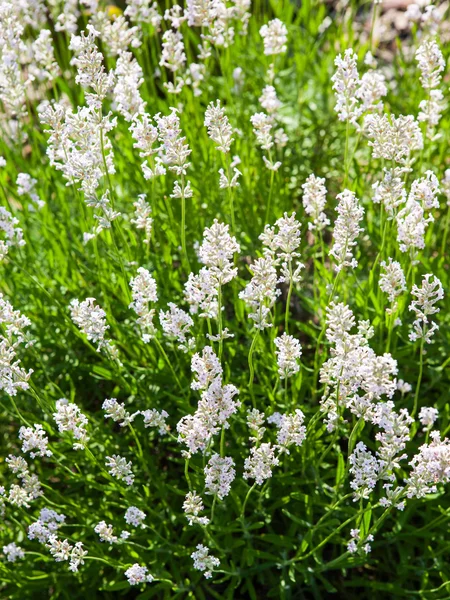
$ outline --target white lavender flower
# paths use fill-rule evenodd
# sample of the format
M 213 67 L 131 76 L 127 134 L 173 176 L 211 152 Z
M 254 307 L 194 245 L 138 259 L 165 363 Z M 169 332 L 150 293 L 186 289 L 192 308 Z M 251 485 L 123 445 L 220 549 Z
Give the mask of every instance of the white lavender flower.
M 135 208 L 134 218 L 130 220 L 131 223 L 136 225 L 136 229 L 144 229 L 145 237 L 143 241 L 146 244 L 150 244 L 151 237 L 153 224 L 153 218 L 151 217 L 152 211 L 151 207 L 146 201 L 146 194 L 140 194 L 137 201 L 133 205 Z
M 336 261 L 335 270 L 339 272 L 342 268 L 347 267 L 355 268 L 358 263 L 352 253 L 352 249 L 356 244 L 356 240 L 360 232 L 363 231 L 359 224 L 362 219 L 364 214 L 364 210 L 356 197 L 355 193 L 346 189 L 346 190 L 337 196 L 339 203 L 336 209 L 338 216 L 335 222 L 333 236 L 334 242 L 330 254 Z
M 56 562 L 60 562 L 70 560 L 70 557 L 73 546 L 69 543 L 67 539 L 63 540 L 58 539 L 56 535 L 52 534 L 48 539 L 46 546 L 49 550 Z
M 357 54 L 350 48 L 344 51 L 344 55 L 338 55 L 335 60 L 336 71 L 331 79 L 333 83 L 333 90 L 335 91 L 336 101 L 335 109 L 341 121 L 349 121 L 354 122 L 359 116 L 357 92 L 360 80 L 357 65 Z
M 427 132 L 427 137 L 433 141 L 439 139 L 443 135 L 439 133 L 435 134 L 434 129 L 439 123 L 442 113 L 446 108 L 448 104 L 441 90 L 430 90 L 428 99 L 422 100 L 419 104 L 419 112 L 417 118 L 419 122 L 424 122 L 428 125 Z
M 260 29 L 260 34 L 263 39 L 264 45 L 264 54 L 270 56 L 285 53 L 287 49 L 287 36 L 288 32 L 284 23 L 277 18 L 272 20 L 267 24 L 263 25 Z
M 126 121 L 130 122 L 138 115 L 142 114 L 145 108 L 145 104 L 139 92 L 139 87 L 144 83 L 143 73 L 142 69 L 137 61 L 131 52 L 122 51 L 117 59 L 115 72 L 116 76 L 116 81 L 113 93 L 118 112 L 123 116 Z
M 271 85 L 266 85 L 263 89 L 261 97 L 260 96 L 259 101 L 264 110 L 270 115 L 274 115 L 278 111 L 282 104 L 281 103 L 277 96 L 275 88 Z
M 106 322 L 106 313 L 99 305 L 95 304 L 95 298 L 88 298 L 80 303 L 78 299 L 73 299 L 70 303 L 70 311 L 72 320 L 87 337 L 87 339 L 97 345 L 97 351 L 99 352 L 104 349 L 115 357 L 116 349 L 110 340 L 105 337 L 109 326 Z
M 195 339 L 187 337 L 192 335 L 190 329 L 194 326 L 194 322 L 190 315 L 178 307 L 173 303 L 168 304 L 169 310 L 165 312 L 161 309 L 159 315 L 161 325 L 164 332 L 168 337 L 176 339 L 179 343 L 178 348 L 185 352 L 187 352 L 195 346 Z
M 432 214 L 425 218 L 425 212 L 420 203 L 413 199 L 409 199 L 404 207 L 399 212 L 396 219 L 397 223 L 397 239 L 399 243 L 399 248 L 401 252 L 410 252 L 412 258 L 414 258 L 417 251 L 425 248 L 425 240 L 424 238 L 427 226 L 433 219 Z
M 204 573 L 204 577 L 208 579 L 212 577 L 212 572 L 214 568 L 220 566 L 220 560 L 217 558 L 209 554 L 210 551 L 209 548 L 201 544 L 197 544 L 197 550 L 190 555 L 194 562 L 194 569 L 198 570 Z
M 244 479 L 253 478 L 258 485 L 262 485 L 266 479 L 269 479 L 272 475 L 272 467 L 279 465 L 279 460 L 275 455 L 275 448 L 269 443 L 263 443 L 258 447 L 252 447 L 250 450 L 250 456 L 245 459 L 244 470 Z
M 145 513 L 134 506 L 130 506 L 126 511 L 124 518 L 127 524 L 132 525 L 135 527 L 145 528 L 146 527 L 143 522 L 146 517 Z
M 147 269 L 140 267 L 137 271 L 138 275 L 130 280 L 130 285 L 132 292 L 132 301 L 128 307 L 135 311 L 138 316 L 137 323 L 140 327 L 143 341 L 147 344 L 155 335 L 155 328 L 153 322 L 153 318 L 155 313 L 155 309 L 150 309 L 148 304 L 157 302 L 158 299 L 156 281 Z
M 253 408 L 253 409 L 247 411 L 247 425 L 254 434 L 249 440 L 257 444 L 262 438 L 266 429 L 264 426 L 265 420 L 264 414 L 257 409 Z
M 280 415 L 278 419 L 276 419 L 276 425 L 279 430 L 277 434 L 277 441 L 280 451 L 289 454 L 289 447 L 293 445 L 300 447 L 305 439 L 306 437 L 306 428 L 303 424 L 305 418 L 303 412 L 299 409 L 297 409 L 291 414 Z
M 424 429 L 429 429 L 433 426 L 439 415 L 439 411 L 433 407 L 422 407 L 419 413 L 418 417 L 420 422 L 423 426 Z
M 407 289 L 405 276 L 403 271 L 399 262 L 395 261 L 389 256 L 389 262 L 382 261 L 380 264 L 382 271 L 379 281 L 379 285 L 381 290 L 388 295 L 389 301 L 393 304 L 395 303 L 397 298 Z M 392 310 L 388 309 L 387 312 Z
M 118 542 L 118 538 L 114 535 L 113 528 L 112 524 L 106 524 L 106 521 L 100 521 L 94 528 L 95 533 L 97 533 L 101 542 L 116 543 Z
M 312 231 L 316 230 L 320 231 L 330 224 L 330 221 L 324 212 L 324 209 L 326 205 L 326 196 L 327 192 L 324 178 L 317 177 L 313 174 L 311 174 L 302 186 L 303 192 L 303 197 L 302 201 L 306 214 L 312 219 L 308 223 L 308 229 Z
M 229 225 L 220 223 L 216 218 L 210 228 L 205 228 L 203 235 L 203 241 L 198 252 L 200 261 L 206 266 L 218 285 L 222 285 L 227 283 L 237 276 L 237 268 L 233 267 L 233 257 L 234 253 L 240 252 L 240 247 L 235 237 L 230 235 L 229 230 Z
M 158 31 L 163 17 L 160 15 L 157 2 L 150 0 L 127 0 L 127 5 L 123 14 L 126 16 L 134 23 L 140 24 L 145 23 L 149 23 Z
M 63 398 L 56 401 L 56 412 L 52 415 L 58 427 L 58 431 L 61 433 L 66 432 L 71 432 L 76 440 L 73 445 L 74 450 L 84 449 L 89 439 L 86 429 L 88 422 L 87 417 L 82 413 L 80 409 L 75 403 L 70 403 L 67 399 Z
M 233 140 L 232 134 L 233 132 L 224 108 L 220 104 L 220 100 L 217 100 L 215 105 L 212 101 L 208 106 L 205 113 L 204 122 L 205 127 L 207 127 L 209 137 L 216 143 L 216 148 L 220 151 L 224 153 L 230 152 L 230 147 Z
M 436 493 L 438 484 L 443 483 L 447 483 L 450 479 L 450 442 L 447 438 L 441 440 L 439 431 L 434 431 L 430 434 L 433 441 L 429 444 L 424 444 L 420 447 L 418 452 L 409 463 L 412 468 L 409 476 L 406 480 L 406 494 L 408 498 L 422 498 L 431 493 Z
M 24 173 L 19 173 L 17 177 L 16 183 L 17 187 L 17 192 L 19 196 L 29 196 L 33 203 L 40 209 L 45 206 L 45 202 L 40 199 L 39 195 L 35 191 L 37 180 L 33 178 L 28 174 Z
M 202 517 L 198 514 L 203 511 L 204 507 L 202 499 L 195 491 L 188 493 L 185 498 L 183 505 L 183 509 L 189 524 L 189 525 L 198 524 L 202 526 L 208 525 L 210 521 L 208 517 Z
M 105 464 L 108 469 L 111 475 L 119 480 L 123 480 L 130 487 L 134 482 L 135 477 L 131 469 L 132 465 L 131 461 L 127 462 L 125 458 L 118 455 L 114 455 L 106 457 L 106 462 Z
M 137 48 L 142 44 L 138 34 L 139 32 L 138 27 L 129 27 L 128 22 L 122 14 L 116 15 L 113 20 L 109 19 L 107 14 L 101 10 L 92 14 L 91 21 L 96 29 L 105 49 L 105 53 L 111 56 L 122 56 L 127 51 L 128 47 Z
M 283 379 L 291 377 L 299 371 L 300 367 L 299 362 L 298 362 L 301 356 L 301 347 L 300 342 L 290 335 L 283 333 L 282 336 L 275 338 L 274 343 L 277 348 L 276 352 L 278 368 L 278 373 L 281 379 Z
M 102 408 L 105 412 L 105 419 L 111 418 L 114 422 L 118 422 L 121 427 L 131 424 L 131 423 L 140 412 L 136 412 L 132 414 L 127 411 L 125 407 L 124 403 L 120 403 L 114 398 L 110 399 L 106 399 L 103 403 Z
M 195 390 L 203 390 L 208 388 L 210 384 L 214 381 L 216 377 L 221 378 L 223 370 L 219 360 L 214 351 L 210 346 L 205 346 L 202 351 L 202 354 L 196 353 L 193 356 L 191 360 L 191 371 L 196 374 L 197 378 L 191 384 L 191 388 Z
M 419 150 L 423 148 L 423 137 L 419 126 L 412 115 L 403 116 L 399 115 L 398 117 L 385 115 L 369 114 L 364 118 L 364 128 L 367 134 L 374 158 L 383 158 L 387 160 L 391 160 L 400 164 L 408 164 L 411 152 L 415 150 Z
M 37 539 L 41 543 L 46 543 L 51 535 L 58 531 L 60 526 L 64 524 L 66 518 L 64 514 L 58 513 L 51 509 L 45 508 L 41 509 L 39 519 L 28 527 L 28 537 L 30 540 Z
M 12 216 L 12 214 L 3 207 L 0 207 L 0 230 L 6 239 L 0 241 L 0 260 L 3 260 L 8 253 L 10 248 L 24 246 L 26 242 L 23 238 L 23 231 L 20 227 L 16 227 L 19 223 L 18 219 Z
M 385 169 L 383 180 L 375 182 L 372 186 L 374 192 L 373 203 L 382 203 L 389 217 L 392 218 L 400 206 L 406 202 L 406 191 L 404 185 L 404 180 L 402 177 L 403 169 L 396 167 L 393 169 Z
M 367 448 L 363 442 L 358 442 L 353 452 L 349 458 L 350 467 L 349 471 L 353 475 L 353 479 L 350 484 L 351 488 L 355 491 L 354 496 L 354 502 L 362 498 L 367 499 L 374 488 L 379 477 L 380 465 L 376 458 Z
M 23 549 L 19 546 L 17 546 L 14 542 L 3 546 L 2 550 L 8 562 L 15 562 L 18 560 L 23 560 L 25 556 Z
M 26 427 L 22 426 L 19 431 L 19 438 L 22 442 L 22 452 L 29 452 L 31 457 L 34 458 L 37 456 L 43 457 L 44 456 L 52 456 L 52 452 L 48 448 L 49 440 L 41 424 L 35 424 L 34 429 L 31 427 Z
M 167 426 L 166 419 L 168 418 L 169 414 L 164 410 L 159 411 L 155 409 L 149 409 L 141 412 L 141 414 L 144 418 L 144 427 L 153 427 L 157 428 L 160 435 L 166 435 L 170 428 L 168 424 Z
M 413 328 L 409 336 L 410 341 L 416 341 L 423 338 L 425 343 L 431 343 L 435 331 L 439 328 L 437 324 L 429 321 L 429 316 L 435 314 L 441 310 L 434 305 L 445 297 L 442 285 L 439 279 L 431 274 L 426 274 L 422 280 L 422 286 L 413 285 L 411 294 L 415 299 L 410 303 L 409 310 L 414 311 L 417 317 L 413 324 Z
M 429 211 L 434 208 L 439 208 L 439 203 L 437 196 L 440 191 L 439 181 L 435 175 L 431 170 L 427 170 L 424 177 L 420 178 L 413 181 L 408 198 L 408 202 L 418 202 L 424 211 Z
M 70 557 L 69 570 L 73 572 L 78 572 L 78 567 L 84 564 L 84 558 L 88 553 L 83 547 L 83 542 L 76 542 L 71 552 Z
M 28 465 L 25 459 L 19 456 L 15 456 L 10 454 L 5 460 L 6 463 L 11 471 L 19 476 L 23 475 L 28 472 Z
M 125 571 L 125 575 L 127 578 L 130 585 L 137 585 L 148 582 L 149 583 L 153 582 L 154 579 L 152 575 L 148 572 L 148 568 L 135 563 L 129 568 Z
M 438 87 L 442 77 L 441 73 L 445 68 L 445 61 L 438 45 L 435 40 L 425 40 L 419 47 L 416 52 L 416 58 L 421 74 L 420 80 L 424 89 L 429 90 Z
M 204 470 L 205 474 L 205 486 L 207 494 L 217 495 L 220 500 L 221 500 L 230 493 L 231 485 L 235 477 L 234 460 L 230 457 L 222 457 L 216 453 L 211 456 Z
M 264 150 L 270 150 L 274 144 L 274 139 L 272 130 L 273 128 L 273 121 L 269 115 L 260 112 L 255 114 L 251 116 L 250 120 L 253 127 L 253 132 L 256 136 L 257 144 Z
M 277 299 L 281 293 L 281 290 L 277 289 L 278 278 L 274 258 L 269 256 L 256 259 L 250 268 L 253 276 L 251 280 L 246 286 L 244 290 L 239 293 L 239 296 L 253 312 L 249 313 L 249 317 L 254 323 L 255 328 L 259 330 L 274 326 L 268 320 L 270 316 L 270 312 Z

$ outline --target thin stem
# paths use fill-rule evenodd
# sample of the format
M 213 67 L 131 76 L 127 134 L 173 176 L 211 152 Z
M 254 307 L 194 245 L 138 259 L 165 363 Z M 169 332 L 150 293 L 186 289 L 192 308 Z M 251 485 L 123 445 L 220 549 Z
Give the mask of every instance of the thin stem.
M 424 346 L 426 330 L 424 330 L 424 333 L 420 343 L 420 353 L 419 372 L 414 399 L 414 403 L 413 410 L 410 417 L 414 417 L 417 411 L 418 407 L 418 402 L 423 372 L 423 364 Z

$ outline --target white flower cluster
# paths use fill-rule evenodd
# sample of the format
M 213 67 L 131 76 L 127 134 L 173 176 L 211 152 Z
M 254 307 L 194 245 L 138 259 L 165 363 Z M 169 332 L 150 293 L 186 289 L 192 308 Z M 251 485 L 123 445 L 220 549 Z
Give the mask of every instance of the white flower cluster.
M 118 422 L 121 427 L 127 426 L 132 423 L 136 416 L 140 414 L 139 411 L 132 414 L 127 411 L 125 407 L 124 403 L 120 403 L 114 398 L 109 399 L 105 399 L 103 403 L 102 408 L 105 412 L 105 419 L 111 418 L 114 422 Z
M 111 56 L 122 56 L 129 46 L 136 48 L 140 47 L 141 43 L 138 35 L 139 31 L 138 27 L 136 26 L 130 28 L 126 19 L 122 14 L 116 15 L 114 19 L 109 19 L 107 14 L 101 10 L 93 14 L 91 20 L 99 35 L 106 53 Z
M 142 69 L 136 59 L 131 52 L 123 51 L 117 59 L 115 71 L 116 81 L 113 92 L 114 97 L 117 110 L 124 118 L 128 122 L 132 121 L 138 116 L 143 114 L 145 109 L 145 103 L 140 94 L 139 89 L 144 82 L 143 73 Z
M 364 554 L 368 555 L 371 551 L 371 547 L 370 543 L 375 539 L 372 534 L 366 535 L 365 539 L 361 539 L 360 530 L 358 529 L 351 529 L 350 534 L 352 539 L 350 541 L 347 546 L 347 550 L 352 554 L 354 554 L 360 551 Z
M 390 378 L 397 374 L 397 363 L 388 352 L 379 357 L 368 345 L 368 341 L 373 335 L 374 331 L 369 322 L 361 321 L 358 326 L 358 333 L 349 333 L 357 322 L 352 312 L 346 304 L 332 302 L 327 309 L 327 324 L 326 337 L 332 345 L 331 356 L 323 365 L 320 372 L 320 381 L 326 385 L 321 402 L 321 410 L 327 414 L 326 420 L 328 431 L 336 429 L 343 408 L 347 408 L 359 418 L 370 419 L 374 417 L 375 401 L 379 401 L 384 394 L 391 399 L 396 389 L 396 380 Z
M 412 470 L 409 476 L 406 480 L 406 491 L 408 498 L 423 498 L 428 494 L 437 492 L 437 484 L 442 483 L 447 483 L 450 479 L 450 441 L 446 438 L 442 441 L 438 430 L 431 432 L 432 443 L 428 444 L 423 444 L 419 449 L 418 454 L 414 456 L 410 463 Z
M 204 229 L 203 240 L 198 252 L 200 261 L 205 265 L 197 275 L 191 272 L 185 285 L 184 296 L 190 307 L 190 313 L 195 314 L 201 310 L 200 317 L 216 318 L 218 314 L 218 303 L 219 287 L 231 281 L 237 274 L 237 268 L 233 266 L 233 254 L 240 251 L 240 247 L 235 237 L 230 235 L 228 226 L 215 219 L 212 226 Z
M 379 286 L 382 291 L 388 295 L 388 298 L 391 303 L 391 308 L 387 309 L 386 311 L 389 315 L 397 309 L 397 299 L 401 294 L 407 290 L 405 275 L 399 262 L 393 260 L 390 256 L 388 262 L 382 261 L 380 264 L 382 271 L 379 281 Z
M 87 417 L 83 414 L 78 406 L 74 403 L 69 402 L 67 399 L 63 398 L 56 401 L 56 412 L 52 414 L 60 433 L 71 432 L 76 440 L 73 445 L 74 450 L 84 449 L 89 439 L 86 428 L 88 421 Z
M 276 18 L 272 20 L 267 24 L 263 25 L 260 29 L 260 34 L 263 39 L 264 45 L 264 54 L 270 56 L 285 53 L 287 49 L 287 36 L 288 32 L 286 26 L 281 20 Z
M 439 415 L 439 411 L 433 407 L 422 407 L 419 413 L 418 417 L 420 422 L 425 430 L 429 429 L 433 426 Z
M 208 517 L 200 516 L 199 515 L 204 509 L 202 498 L 194 491 L 188 493 L 185 498 L 183 505 L 183 509 L 189 524 L 189 525 L 198 524 L 202 526 L 208 525 L 210 521 Z
M 390 219 L 394 216 L 399 206 L 406 202 L 406 192 L 404 182 L 404 177 L 402 179 L 403 169 L 398 167 L 391 169 L 384 169 L 384 176 L 382 181 L 375 182 L 372 187 L 374 194 L 373 201 L 376 203 L 382 203 L 387 214 Z
M 19 438 L 22 442 L 22 452 L 29 452 L 31 457 L 34 458 L 38 456 L 42 457 L 47 456 L 47 457 L 52 456 L 52 452 L 48 448 L 48 444 L 49 440 L 41 424 L 35 424 L 34 429 L 31 427 L 26 427 L 22 426 L 19 431 Z
M 12 473 L 16 475 L 21 482 L 21 485 L 13 484 L 11 485 L 8 496 L 4 498 L 13 505 L 19 507 L 29 507 L 31 502 L 42 496 L 43 492 L 37 475 L 30 473 L 27 462 L 24 458 L 19 456 L 9 455 L 5 461 Z M 3 508 L 3 498 L 0 503 L 0 507 Z M 3 487 L 0 496 L 4 495 L 4 489 Z
M 336 209 L 338 216 L 335 222 L 334 227 L 333 238 L 334 242 L 329 254 L 336 260 L 335 269 L 338 273 L 345 267 L 354 268 L 359 264 L 353 255 L 352 248 L 356 246 L 356 240 L 359 234 L 364 229 L 359 226 L 364 214 L 364 210 L 356 197 L 355 193 L 346 189 L 342 193 L 337 196 L 339 202 Z
M 286 213 L 280 218 L 276 222 L 274 226 L 266 225 L 264 231 L 259 237 L 264 246 L 263 251 L 265 256 L 271 258 L 275 266 L 280 265 L 281 274 L 277 282 L 291 284 L 289 283 L 298 284 L 301 280 L 301 271 L 305 266 L 296 260 L 300 257 L 298 250 L 301 240 L 301 227 L 300 223 L 296 218 L 296 214 L 294 211 L 290 216 Z
M 220 104 L 220 100 L 217 100 L 215 105 L 212 101 L 208 106 L 205 113 L 204 122 L 205 127 L 207 127 L 209 137 L 216 143 L 216 148 L 223 153 L 229 153 L 231 144 L 233 141 L 233 132 L 224 108 Z
M 125 514 L 124 518 L 127 524 L 132 525 L 135 527 L 145 528 L 147 526 L 143 522 L 146 517 L 145 513 L 134 506 L 130 506 L 127 510 Z
M 372 154 L 374 158 L 383 158 L 404 165 L 408 166 L 410 159 L 411 152 L 415 150 L 421 150 L 423 147 L 423 138 L 419 125 L 411 115 L 403 116 L 369 114 L 364 118 L 364 128 L 369 139 L 369 144 L 372 148 Z
M 0 260 L 3 260 L 9 252 L 9 249 L 13 247 L 20 247 L 24 246 L 26 242 L 23 238 L 23 230 L 16 226 L 19 224 L 19 220 L 3 207 L 0 207 L 0 230 L 3 234 L 5 239 L 0 241 Z
M 221 500 L 229 494 L 231 488 L 231 484 L 235 477 L 234 460 L 230 457 L 222 457 L 216 453 L 211 456 L 204 470 L 205 476 L 205 484 L 206 494 L 215 495 Z
M 26 109 L 26 83 L 23 79 L 21 62 L 22 56 L 26 51 L 26 46 L 22 38 L 24 31 L 24 26 L 16 12 L 14 4 L 5 0 L 0 7 L 0 99 L 4 108 L 6 115 L 19 119 L 24 116 Z
M 184 443 L 188 448 L 187 456 L 199 452 L 205 452 L 213 436 L 217 434 L 223 428 L 229 428 L 228 419 L 237 412 L 241 402 L 234 399 L 239 392 L 237 388 L 231 384 L 222 385 L 222 369 L 213 349 L 208 346 L 202 351 L 202 356 L 195 354 L 192 359 L 192 371 L 197 374 L 197 381 L 193 381 L 192 388 L 203 390 L 196 412 L 192 415 L 186 415 L 177 423 L 178 439 L 179 443 Z
M 293 445 L 300 447 L 305 439 L 306 437 L 306 428 L 303 424 L 305 418 L 303 413 L 300 409 L 296 409 L 293 414 L 281 414 L 277 412 L 272 414 L 267 420 L 270 423 L 274 423 L 278 429 L 277 437 L 278 449 L 280 454 L 284 452 L 288 454 L 290 453 L 289 446 Z
M 166 418 L 170 415 L 164 410 L 159 411 L 155 409 L 148 409 L 140 412 L 144 419 L 144 425 L 146 428 L 151 427 L 157 428 L 160 435 L 164 435 L 167 434 L 170 428 L 166 423 Z
M 430 274 L 426 274 L 423 278 L 421 287 L 414 285 L 410 294 L 414 297 L 408 309 L 416 313 L 416 319 L 413 324 L 413 328 L 408 338 L 412 341 L 423 339 L 425 343 L 430 343 L 435 332 L 439 327 L 436 322 L 432 321 L 431 325 L 428 317 L 437 313 L 440 309 L 434 305 L 444 298 L 443 286 L 438 278 Z
M 316 230 L 320 232 L 331 223 L 324 211 L 326 204 L 326 196 L 327 192 L 324 178 L 317 177 L 312 173 L 302 185 L 303 193 L 303 197 L 302 201 L 306 213 L 311 219 L 308 223 L 308 229 L 312 231 Z
M 111 475 L 119 480 L 122 480 L 129 486 L 133 485 L 135 476 L 132 471 L 132 465 L 131 461 L 127 462 L 125 458 L 119 455 L 114 455 L 106 457 L 106 467 L 108 468 Z
M 46 545 L 56 562 L 69 561 L 69 569 L 73 572 L 77 572 L 79 566 L 84 564 L 84 558 L 88 553 L 84 550 L 82 542 L 77 542 L 72 546 L 67 539 L 61 541 L 57 535 L 58 530 L 64 523 L 66 518 L 63 514 L 59 514 L 51 509 L 43 508 L 40 513 L 39 519 L 28 528 L 28 537 L 32 540 L 36 539 L 41 543 Z
M 285 332 L 282 336 L 275 338 L 274 343 L 277 348 L 275 352 L 277 357 L 278 373 L 281 379 L 290 378 L 299 371 L 300 367 L 298 361 L 302 354 L 300 342 L 290 335 Z
M 336 101 L 335 109 L 341 121 L 347 121 L 357 125 L 356 120 L 368 111 L 380 110 L 384 107 L 380 99 L 387 94 L 384 75 L 373 69 L 369 70 L 360 78 L 358 70 L 357 60 L 357 56 L 352 48 L 348 48 L 343 55 L 338 55 L 335 60 L 336 71 L 331 79 L 333 83 L 333 90 L 335 91 Z
M 245 288 L 239 294 L 239 296 L 253 312 L 249 313 L 249 318 L 255 323 L 255 328 L 260 330 L 274 326 L 268 320 L 272 308 L 281 292 L 281 290 L 277 289 L 278 277 L 275 262 L 271 256 L 266 256 L 255 260 L 250 268 L 252 274 L 252 278 Z
M 26 342 L 26 336 L 25 329 L 31 325 L 30 320 L 21 314 L 19 310 L 14 310 L 11 304 L 4 297 L 0 292 L 0 325 L 3 331 L 0 335 L 0 390 L 4 391 L 11 396 L 15 396 L 19 390 L 26 390 L 30 387 L 28 382 L 33 372 L 31 369 L 27 371 L 20 365 L 20 361 L 17 356 L 17 350 L 22 343 L 25 343 L 25 348 L 33 342 Z
M 195 338 L 187 336 L 192 336 L 190 329 L 194 326 L 194 322 L 190 315 L 173 303 L 168 304 L 169 310 L 165 312 L 161 309 L 159 315 L 160 321 L 163 331 L 168 338 L 176 339 L 178 343 L 178 348 L 184 352 L 188 352 L 195 347 Z
M 272 468 L 280 463 L 279 457 L 284 453 L 289 454 L 289 447 L 293 445 L 298 447 L 301 446 L 306 437 L 306 428 L 303 424 L 304 420 L 304 414 L 300 409 L 296 409 L 294 413 L 290 414 L 281 414 L 276 412 L 268 418 L 268 423 L 274 423 L 278 429 L 276 446 L 269 443 L 260 443 L 265 432 L 264 421 L 264 415 L 255 409 L 247 412 L 247 423 L 251 431 L 256 434 L 249 439 L 255 444 L 250 450 L 250 456 L 245 459 L 244 468 L 244 479 L 253 478 L 257 484 L 261 485 L 264 481 L 272 476 Z
M 28 527 L 28 538 L 31 540 L 37 539 L 41 543 L 46 543 L 52 534 L 53 536 L 64 523 L 66 519 L 65 515 L 58 513 L 51 509 L 45 508 L 41 509 L 39 519 Z
M 14 542 L 3 546 L 2 550 L 8 562 L 14 562 L 17 560 L 22 560 L 25 558 L 25 554 L 22 548 L 19 546 L 17 546 Z
M 135 208 L 134 218 L 130 220 L 131 223 L 136 225 L 136 229 L 143 229 L 145 233 L 145 237 L 143 241 L 146 245 L 150 244 L 153 224 L 153 218 L 151 217 L 152 211 L 151 207 L 146 201 L 146 194 L 140 194 L 137 201 L 133 205 Z
M 19 173 L 17 177 L 16 183 L 17 187 L 17 192 L 19 196 L 29 196 L 33 203 L 40 209 L 45 206 L 45 202 L 41 200 L 35 189 L 37 183 L 36 179 L 25 173 Z M 30 204 L 30 207 L 33 211 L 34 206 Z
M 197 544 L 197 550 L 190 555 L 194 562 L 194 569 L 198 570 L 204 573 L 204 577 L 208 579 L 212 577 L 212 572 L 214 568 L 220 566 L 220 560 L 217 558 L 209 554 L 210 551 L 209 548 L 201 544 Z
M 132 293 L 132 301 L 128 307 L 135 311 L 138 316 L 137 323 L 140 327 L 142 340 L 147 343 L 153 339 L 155 335 L 155 328 L 153 322 L 153 318 L 155 314 L 155 309 L 150 309 L 148 305 L 158 301 L 156 281 L 147 269 L 139 267 L 137 271 L 138 275 L 130 280 L 130 285 Z
M 113 544 L 118 542 L 118 536 L 114 535 L 113 526 L 110 524 L 106 524 L 106 521 L 100 521 L 94 528 L 95 533 L 97 533 L 101 542 L 107 542 Z
M 396 217 L 397 223 L 397 239 L 399 242 L 399 247 L 402 252 L 410 252 L 413 259 L 416 251 L 425 247 L 425 242 L 424 238 L 427 225 L 434 220 L 432 213 L 425 217 L 426 211 L 439 207 L 437 196 L 439 192 L 439 183 L 436 177 L 432 171 L 427 171 L 424 177 L 418 179 L 413 181 L 407 201 L 405 205 L 399 212 Z
M 87 337 L 87 339 L 97 345 L 97 351 L 105 350 L 109 354 L 115 357 L 117 354 L 117 350 L 110 340 L 105 337 L 106 331 L 110 328 L 106 321 L 106 314 L 104 310 L 96 304 L 95 298 L 88 298 L 80 303 L 78 299 L 73 299 L 70 303 L 70 311 L 72 320 Z
M 135 563 L 129 568 L 125 571 L 125 575 L 130 585 L 137 585 L 148 582 L 149 583 L 153 582 L 154 579 L 152 575 L 148 572 L 148 568 Z

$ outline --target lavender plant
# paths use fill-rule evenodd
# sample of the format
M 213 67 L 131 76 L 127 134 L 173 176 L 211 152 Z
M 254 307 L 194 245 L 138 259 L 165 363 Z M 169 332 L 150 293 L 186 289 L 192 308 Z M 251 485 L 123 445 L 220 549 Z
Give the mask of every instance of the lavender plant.
M 393 597 L 449 598 L 450 570 L 446 561 L 450 471 L 448 235 L 450 224 L 448 4 L 418 1 L 390 10 L 381 3 L 311 0 L 265 4 L 255 0 L 189 0 L 185 3 L 128 0 L 111 5 L 101 0 L 0 0 L 0 267 L 2 271 L 0 290 L 0 596 L 6 598 L 262 598 Z

